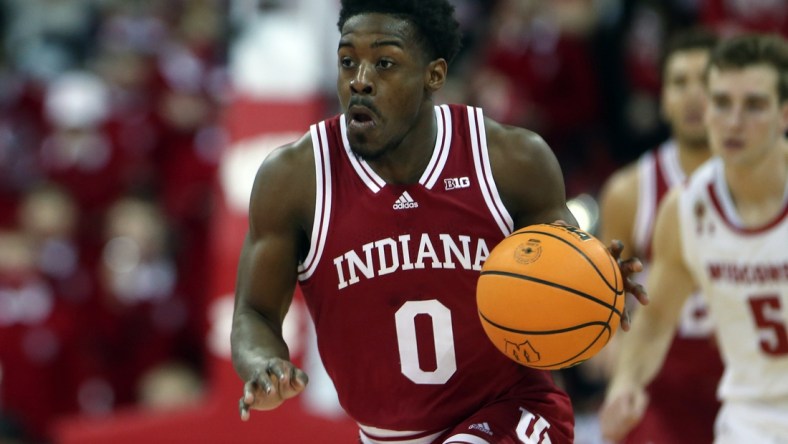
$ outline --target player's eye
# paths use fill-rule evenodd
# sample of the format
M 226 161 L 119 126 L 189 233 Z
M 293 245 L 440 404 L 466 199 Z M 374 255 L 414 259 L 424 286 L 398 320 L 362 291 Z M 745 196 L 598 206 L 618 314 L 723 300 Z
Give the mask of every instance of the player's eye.
M 388 69 L 394 66 L 394 62 L 390 60 L 385 59 L 381 59 L 378 63 L 378 67 L 384 69 Z
M 349 57 L 341 57 L 340 60 L 340 66 L 344 68 L 351 68 L 355 65 L 354 64 L 353 60 Z

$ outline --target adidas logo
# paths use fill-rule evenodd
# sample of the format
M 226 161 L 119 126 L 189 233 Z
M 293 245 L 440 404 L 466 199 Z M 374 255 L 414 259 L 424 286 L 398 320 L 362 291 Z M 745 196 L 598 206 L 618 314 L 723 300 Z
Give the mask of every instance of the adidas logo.
M 397 210 L 413 208 L 418 208 L 418 203 L 414 201 L 407 191 L 404 191 L 401 195 L 393 205 L 393 209 Z
M 489 426 L 487 422 L 482 422 L 484 423 L 477 423 L 470 426 L 469 429 L 474 430 L 476 430 L 491 436 L 493 435 L 493 433 Z

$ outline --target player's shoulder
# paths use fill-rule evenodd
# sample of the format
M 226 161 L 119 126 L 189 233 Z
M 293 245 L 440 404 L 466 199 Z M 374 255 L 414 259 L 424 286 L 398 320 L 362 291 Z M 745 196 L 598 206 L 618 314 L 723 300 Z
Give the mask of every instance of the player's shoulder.
M 682 194 L 688 194 L 701 192 L 705 192 L 706 187 L 719 176 L 723 174 L 723 166 L 722 159 L 716 156 L 712 156 L 712 157 L 699 166 L 685 181 L 682 188 Z
M 485 130 L 487 138 L 487 147 L 491 156 L 502 158 L 507 162 L 524 162 L 530 164 L 539 165 L 543 159 L 554 158 L 554 154 L 544 139 L 537 133 L 527 129 L 498 122 L 485 116 Z
M 310 133 L 307 133 L 297 140 L 274 149 L 262 162 L 257 171 L 252 191 L 250 206 L 250 212 L 260 211 L 269 212 L 272 204 L 276 201 L 276 207 L 286 212 L 291 211 L 301 213 L 307 210 L 307 203 L 312 202 L 315 185 L 315 176 L 314 155 Z
M 618 197 L 637 196 L 637 191 L 639 187 L 640 170 L 638 161 L 633 161 L 615 170 L 605 181 L 602 188 L 602 196 Z
M 264 160 L 261 164 L 258 170 L 258 177 L 268 177 L 275 178 L 279 177 L 286 178 L 293 174 L 297 174 L 299 178 L 313 171 L 314 159 L 314 152 L 312 146 L 312 140 L 311 133 L 307 132 L 301 136 L 298 140 L 292 142 L 275 148 Z

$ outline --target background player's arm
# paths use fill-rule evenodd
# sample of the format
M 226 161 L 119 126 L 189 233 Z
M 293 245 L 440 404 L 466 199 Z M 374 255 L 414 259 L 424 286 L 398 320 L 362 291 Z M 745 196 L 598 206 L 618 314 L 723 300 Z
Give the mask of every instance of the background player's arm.
M 307 383 L 307 376 L 289 361 L 289 351 L 282 335 L 282 323 L 290 305 L 295 287 L 300 244 L 303 240 L 305 213 L 304 202 L 311 202 L 306 184 L 310 169 L 304 170 L 309 164 L 305 149 L 298 150 L 293 146 L 281 148 L 268 157 L 258 171 L 250 200 L 249 215 L 249 230 L 241 253 L 236 286 L 236 295 L 231 338 L 233 365 L 244 382 L 244 394 L 239 403 L 242 418 L 247 419 L 249 408 L 266 410 L 276 408 L 285 400 L 300 393 Z M 303 140 L 297 143 L 308 143 Z
M 600 193 L 600 223 L 597 237 L 605 243 L 610 244 L 614 241 L 622 241 L 628 250 L 621 253 L 626 257 L 640 256 L 640 253 L 634 250 L 636 245 L 635 241 L 634 228 L 638 205 L 638 196 L 639 182 L 637 162 L 634 162 L 615 172 L 605 183 Z M 585 371 L 597 378 L 609 379 L 612 374 L 615 359 L 621 335 L 614 335 L 609 342 L 597 355 L 585 362 L 581 371 Z
M 633 249 L 635 245 L 634 227 L 638 201 L 638 170 L 635 162 L 614 173 L 607 181 L 600 192 L 600 224 L 598 236 L 603 242 L 608 243 L 614 240 L 620 240 Z M 629 256 L 634 255 L 634 251 L 630 250 Z
M 683 261 L 678 208 L 678 197 L 682 187 L 676 187 L 670 192 L 661 205 L 655 227 L 653 243 L 653 258 L 647 282 L 651 303 L 640 310 L 637 321 L 629 333 L 621 338 L 614 374 L 600 417 L 603 435 L 608 439 L 619 440 L 640 421 L 647 402 L 645 388 L 657 374 L 663 363 L 679 320 L 682 306 L 695 287 L 693 278 Z

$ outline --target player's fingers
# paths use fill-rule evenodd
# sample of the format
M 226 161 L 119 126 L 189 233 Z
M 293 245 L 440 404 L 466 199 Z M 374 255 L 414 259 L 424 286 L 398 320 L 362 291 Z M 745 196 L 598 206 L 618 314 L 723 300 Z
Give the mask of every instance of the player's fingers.
M 621 269 L 625 276 L 629 276 L 632 274 L 640 272 L 643 270 L 643 266 L 641 260 L 633 257 L 628 259 L 619 261 Z
M 261 371 L 256 371 L 251 379 L 244 384 L 244 400 L 248 405 L 252 405 L 254 403 L 257 391 L 261 391 L 266 394 L 270 394 L 273 388 L 273 385 L 267 375 L 260 372 Z
M 621 256 L 624 249 L 624 243 L 619 240 L 615 239 L 610 242 L 610 244 L 608 248 L 612 256 L 618 260 Z
M 305 389 L 308 379 L 305 373 L 299 369 L 293 366 L 290 370 L 289 374 L 286 377 L 286 381 L 281 382 L 281 395 L 283 399 L 289 399 L 298 395 Z
M 240 417 L 242 421 L 248 421 L 250 417 L 249 406 L 246 401 L 246 396 L 245 396 L 239 399 L 239 411 Z
M 643 305 L 647 305 L 650 300 L 647 292 L 644 286 L 638 283 L 631 283 L 630 288 L 626 291 L 631 294 L 635 296 L 639 303 Z
M 295 371 L 295 379 L 294 377 L 295 382 L 301 385 L 302 387 L 306 387 L 309 381 L 308 375 L 300 369 L 296 368 Z
M 631 319 L 629 310 L 625 308 L 622 315 L 621 322 L 621 329 L 624 331 L 629 331 L 631 327 Z

